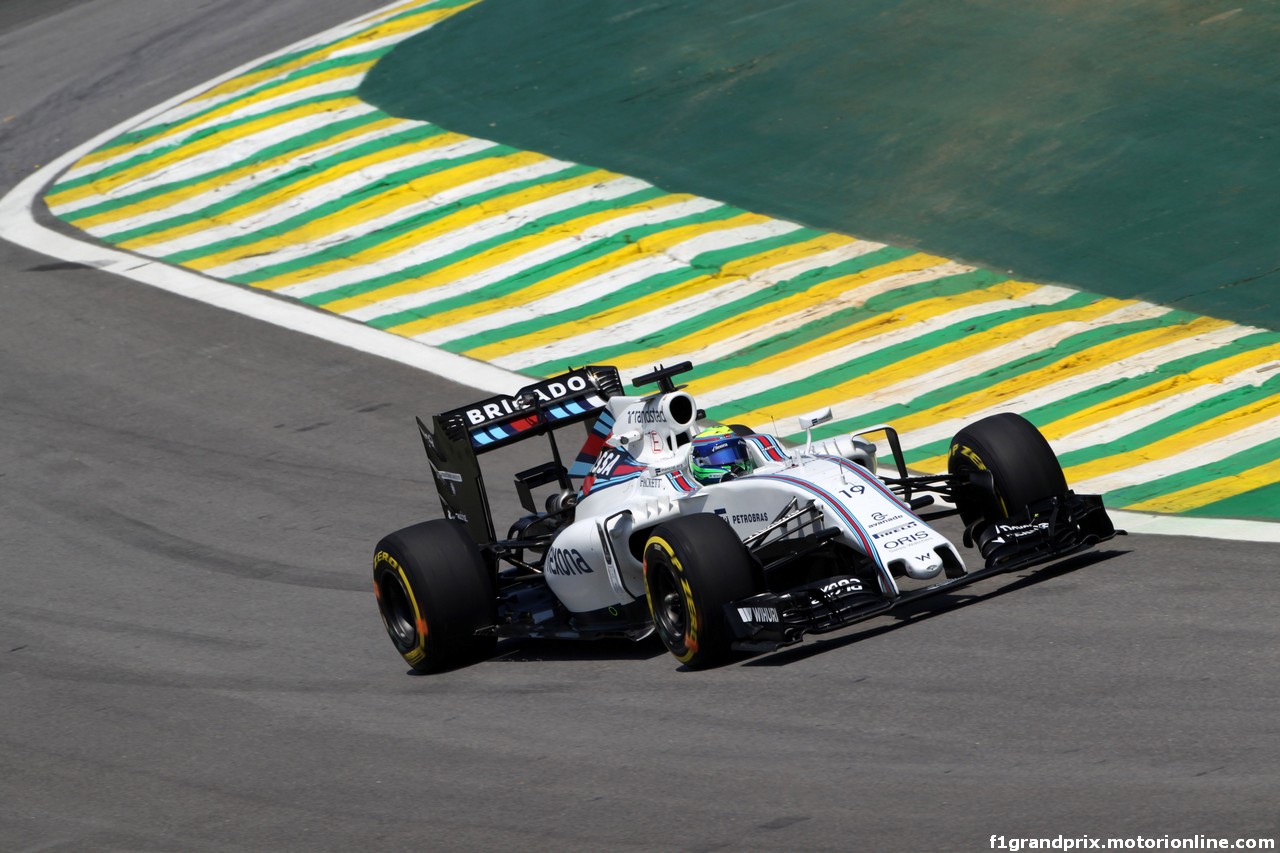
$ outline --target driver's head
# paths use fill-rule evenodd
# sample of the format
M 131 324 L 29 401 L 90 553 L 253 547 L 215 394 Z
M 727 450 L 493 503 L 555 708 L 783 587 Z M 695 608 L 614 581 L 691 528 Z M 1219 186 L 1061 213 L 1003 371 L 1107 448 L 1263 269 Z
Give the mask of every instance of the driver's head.
M 744 441 L 728 427 L 718 426 L 702 430 L 693 440 L 691 455 L 691 472 L 694 478 L 703 484 L 718 483 L 725 479 L 749 474 L 755 469 Z

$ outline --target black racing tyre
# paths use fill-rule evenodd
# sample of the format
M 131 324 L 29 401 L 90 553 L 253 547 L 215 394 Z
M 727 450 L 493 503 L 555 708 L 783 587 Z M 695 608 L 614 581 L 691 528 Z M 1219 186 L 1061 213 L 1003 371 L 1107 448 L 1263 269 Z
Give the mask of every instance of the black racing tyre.
M 736 436 L 750 436 L 758 434 L 756 431 L 747 426 L 742 424 L 729 424 L 728 427 Z
M 968 525 L 980 520 L 995 522 L 1012 516 L 1028 505 L 1067 492 L 1067 484 L 1058 459 L 1047 441 L 1035 426 L 1021 416 L 1013 413 L 1001 413 L 980 420 L 961 429 L 954 438 L 949 451 L 948 470 L 952 475 L 986 471 L 991 475 L 991 489 L 970 485 L 957 487 L 955 501 L 964 522 Z
M 703 668 L 726 662 L 732 655 L 730 646 L 733 637 L 723 605 L 755 594 L 755 573 L 751 556 L 730 525 L 716 515 L 706 513 L 677 518 L 658 526 L 649 536 L 643 552 L 646 594 L 657 633 L 674 657 L 691 668 Z
M 380 613 L 391 640 L 406 662 L 415 670 L 426 673 L 454 667 L 493 652 L 497 637 L 476 635 L 477 630 L 493 626 L 496 612 L 495 581 L 478 548 L 461 524 L 453 520 L 438 519 L 410 526 L 383 537 L 375 548 L 372 579 Z

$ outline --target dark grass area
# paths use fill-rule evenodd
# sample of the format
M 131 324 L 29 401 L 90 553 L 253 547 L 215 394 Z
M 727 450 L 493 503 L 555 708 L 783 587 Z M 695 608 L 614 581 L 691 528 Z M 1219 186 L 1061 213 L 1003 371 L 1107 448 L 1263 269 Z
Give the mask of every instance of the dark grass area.
M 640 176 L 671 190 L 693 192 L 806 224 L 919 248 L 1040 281 L 1058 281 L 1117 296 L 1145 298 L 1197 312 L 1280 329 L 1280 82 L 1280 4 L 1155 0 L 1108 4 L 1056 0 L 1039 3 L 834 0 L 699 2 L 692 0 L 488 0 L 400 46 L 368 76 L 362 95 L 392 113 L 431 120 L 454 130 Z

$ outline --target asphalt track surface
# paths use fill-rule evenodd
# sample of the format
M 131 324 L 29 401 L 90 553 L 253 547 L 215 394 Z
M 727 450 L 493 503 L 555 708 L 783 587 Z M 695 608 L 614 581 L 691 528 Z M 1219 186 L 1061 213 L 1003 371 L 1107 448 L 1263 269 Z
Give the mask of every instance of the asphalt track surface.
M 410 677 L 381 629 L 367 578 L 372 542 L 436 509 L 412 417 L 469 402 L 474 393 L 408 368 L 0 243 L 0 339 L 0 850 L 436 850 L 988 850 L 990 837 L 1277 837 L 1280 578 L 1272 546 L 1146 536 L 1117 539 L 1095 556 L 979 584 L 910 612 L 712 672 L 686 672 L 654 644 L 504 644 L 497 659 L 435 677 Z M 6 2 L 0 21 L 4 84 L 0 100 L 0 193 L 43 162 L 116 123 L 223 71 L 379 5 L 339 0 L 38 2 Z

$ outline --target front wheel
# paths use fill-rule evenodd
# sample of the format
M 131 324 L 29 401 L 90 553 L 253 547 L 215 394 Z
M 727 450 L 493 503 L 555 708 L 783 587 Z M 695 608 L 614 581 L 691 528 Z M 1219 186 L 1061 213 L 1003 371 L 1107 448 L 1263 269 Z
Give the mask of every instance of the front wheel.
M 425 673 L 440 671 L 493 653 L 496 643 L 495 636 L 478 636 L 476 631 L 493 626 L 495 617 L 495 582 L 477 547 L 461 524 L 455 521 L 439 519 L 410 526 L 383 537 L 376 546 L 373 567 L 374 590 L 385 628 L 398 652 L 414 670 Z
M 746 548 L 729 525 L 714 514 L 699 514 L 677 518 L 661 525 L 649 536 L 644 549 L 644 573 L 647 598 L 657 633 L 674 657 L 692 668 L 703 668 L 726 662 L 731 656 L 732 631 L 723 607 L 728 603 L 751 596 L 756 590 L 753 562 Z
M 1030 505 L 1047 498 L 1061 495 L 1067 491 L 1067 483 L 1056 455 L 1045 438 L 1034 425 L 1018 414 L 1001 413 L 980 420 L 961 429 L 952 441 L 948 461 L 948 472 L 964 481 L 956 487 L 955 502 L 963 521 L 969 526 L 978 521 L 993 523 L 1010 517 Z

